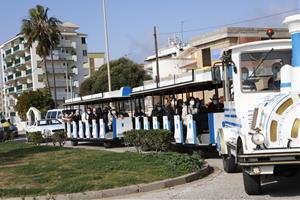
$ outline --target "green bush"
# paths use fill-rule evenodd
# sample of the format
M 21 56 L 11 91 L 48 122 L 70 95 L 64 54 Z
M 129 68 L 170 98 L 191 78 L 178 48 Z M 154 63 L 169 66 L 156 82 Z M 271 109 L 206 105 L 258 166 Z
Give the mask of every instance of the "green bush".
M 26 133 L 27 141 L 32 143 L 36 145 L 40 145 L 43 141 L 43 137 L 41 132 L 39 131 L 35 132 L 28 132 Z
M 125 132 L 124 135 L 125 140 L 126 144 L 135 146 L 138 152 L 142 149 L 142 150 L 159 151 L 166 151 L 168 148 L 170 144 L 171 140 L 171 135 L 172 135 L 170 131 L 162 129 L 158 129 L 156 130 L 133 130 Z
M 171 170 L 182 170 L 190 172 L 193 172 L 197 170 L 200 170 L 204 162 L 200 155 L 196 154 L 191 155 L 185 154 L 175 154 L 168 160 L 168 164 Z
M 63 131 L 57 131 L 59 132 L 55 132 L 52 137 L 53 141 L 53 144 L 55 147 L 57 142 L 61 148 L 65 143 L 67 137 L 65 132 Z
M 144 134 L 145 136 L 145 131 L 143 130 L 129 130 L 131 131 L 124 132 L 124 136 L 125 142 L 127 145 L 131 145 L 135 147 L 137 151 L 138 152 L 139 152 L 144 142 L 143 143 Z

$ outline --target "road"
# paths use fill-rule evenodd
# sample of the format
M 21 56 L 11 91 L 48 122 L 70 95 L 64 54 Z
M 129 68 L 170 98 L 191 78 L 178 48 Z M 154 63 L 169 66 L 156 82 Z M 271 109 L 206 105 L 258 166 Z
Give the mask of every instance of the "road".
M 269 178 L 263 181 L 263 195 L 259 196 L 248 196 L 244 191 L 243 185 L 242 174 L 241 173 L 229 174 L 225 173 L 222 169 L 222 163 L 220 159 L 207 159 L 208 163 L 215 168 L 214 173 L 205 178 L 191 183 L 170 188 L 161 190 L 144 193 L 140 193 L 121 197 L 118 197 L 118 199 L 218 199 L 273 199 L 300 199 L 300 173 L 297 176 L 286 178 L 281 177 L 276 179 L 272 179 Z

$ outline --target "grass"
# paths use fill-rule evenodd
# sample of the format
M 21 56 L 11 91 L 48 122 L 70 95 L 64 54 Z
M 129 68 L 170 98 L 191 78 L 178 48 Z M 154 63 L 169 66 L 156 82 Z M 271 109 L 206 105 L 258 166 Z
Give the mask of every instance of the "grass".
M 192 158 L 186 155 L 171 153 L 151 154 L 143 155 L 135 153 L 116 153 L 104 151 L 64 148 L 48 146 L 34 146 L 29 144 L 18 142 L 8 142 L 4 143 L 0 143 L 0 197 L 12 197 L 19 196 L 51 194 L 80 192 L 90 190 L 98 190 L 155 181 L 178 176 L 197 170 L 201 167 L 202 161 L 197 158 Z

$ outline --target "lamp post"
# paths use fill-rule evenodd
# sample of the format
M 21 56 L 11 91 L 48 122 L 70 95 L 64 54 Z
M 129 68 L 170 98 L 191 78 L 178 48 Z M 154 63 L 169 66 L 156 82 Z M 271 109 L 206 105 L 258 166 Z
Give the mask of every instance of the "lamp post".
M 108 88 L 110 93 L 111 89 L 111 80 L 110 67 L 109 60 L 110 62 L 109 57 L 109 51 L 108 38 L 107 27 L 106 10 L 106 5 L 105 0 L 102 0 L 102 6 L 103 12 L 104 24 L 105 38 L 106 54 L 107 69 L 108 77 Z

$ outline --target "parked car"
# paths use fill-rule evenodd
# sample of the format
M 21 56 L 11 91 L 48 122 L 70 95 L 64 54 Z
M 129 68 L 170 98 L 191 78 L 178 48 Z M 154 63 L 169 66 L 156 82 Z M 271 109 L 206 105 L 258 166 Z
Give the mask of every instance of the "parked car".
M 35 132 L 39 131 L 42 133 L 43 137 L 51 136 L 52 135 L 56 132 L 63 131 L 65 130 L 65 127 L 63 123 L 57 119 L 43 119 L 35 122 L 34 125 L 30 126 L 29 125 L 26 129 L 26 132 Z
M 46 114 L 45 119 L 57 119 L 61 121 L 62 121 L 63 114 L 63 110 L 65 109 L 51 109 L 53 110 L 48 110 Z

